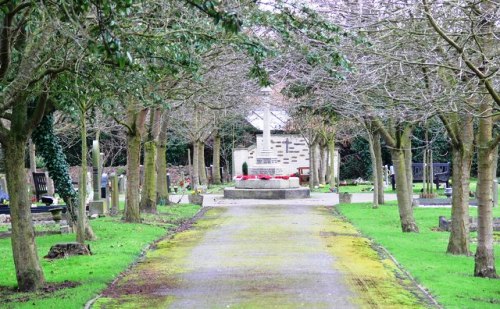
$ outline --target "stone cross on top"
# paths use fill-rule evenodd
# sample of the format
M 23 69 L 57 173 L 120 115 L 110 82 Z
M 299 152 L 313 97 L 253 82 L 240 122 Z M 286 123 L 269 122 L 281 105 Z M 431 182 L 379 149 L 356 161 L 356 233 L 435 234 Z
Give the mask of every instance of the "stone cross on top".
M 292 143 L 287 137 L 286 140 L 282 142 L 282 143 L 286 145 L 286 153 L 289 153 L 289 144 L 293 144 Z

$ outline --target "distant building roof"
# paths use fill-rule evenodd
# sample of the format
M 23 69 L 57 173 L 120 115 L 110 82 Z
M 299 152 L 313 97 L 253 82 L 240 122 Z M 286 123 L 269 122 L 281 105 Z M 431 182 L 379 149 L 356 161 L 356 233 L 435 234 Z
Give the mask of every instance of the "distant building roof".
M 285 111 L 279 110 L 272 110 L 270 118 L 270 130 L 277 130 L 281 131 L 285 130 L 286 124 L 290 117 Z M 263 119 L 264 111 L 254 111 L 246 117 L 247 121 L 253 126 L 258 129 L 262 131 L 264 126 L 263 123 Z

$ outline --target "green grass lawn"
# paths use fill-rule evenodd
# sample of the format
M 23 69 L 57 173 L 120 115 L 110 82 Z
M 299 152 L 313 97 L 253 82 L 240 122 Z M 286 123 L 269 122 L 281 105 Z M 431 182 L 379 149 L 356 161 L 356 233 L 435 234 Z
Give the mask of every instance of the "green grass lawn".
M 94 256 L 76 256 L 65 259 L 49 261 L 41 258 L 48 253 L 50 247 L 57 243 L 75 241 L 75 234 L 43 236 L 36 238 L 38 250 L 47 282 L 62 282 L 66 280 L 81 283 L 77 287 L 60 290 L 50 294 L 40 295 L 29 293 L 10 293 L 16 284 L 10 239 L 0 239 L 0 260 L 2 264 L 0 271 L 0 307 L 4 308 L 82 308 L 87 301 L 95 296 L 134 261 L 148 244 L 165 235 L 198 212 L 200 206 L 188 204 L 181 204 L 170 206 L 159 206 L 160 215 L 145 215 L 145 224 L 133 224 L 123 223 L 117 218 L 108 217 L 92 220 L 91 223 L 98 240 L 89 243 Z
M 414 212 L 417 223 L 420 229 L 420 233 L 402 233 L 401 230 L 398 211 L 395 202 L 391 202 L 386 206 L 382 206 L 378 209 L 372 209 L 370 203 L 356 204 L 344 204 L 338 206 L 339 211 L 363 233 L 388 250 L 405 269 L 409 271 L 416 280 L 430 290 L 440 304 L 448 308 L 500 308 L 500 280 L 479 278 L 473 277 L 474 257 L 454 256 L 445 253 L 449 236 L 449 232 L 438 232 L 433 229 L 438 226 L 438 217 L 443 214 L 449 218 L 451 213 L 450 208 L 415 208 Z M 497 241 L 495 247 L 496 269 L 500 271 L 500 245 Z M 500 217 L 500 207 L 495 207 L 494 212 L 494 217 Z M 471 216 L 477 216 L 477 211 L 474 207 L 470 209 Z M 471 248 L 474 253 L 475 250 L 474 243 Z M 475 232 L 470 235 L 475 239 Z

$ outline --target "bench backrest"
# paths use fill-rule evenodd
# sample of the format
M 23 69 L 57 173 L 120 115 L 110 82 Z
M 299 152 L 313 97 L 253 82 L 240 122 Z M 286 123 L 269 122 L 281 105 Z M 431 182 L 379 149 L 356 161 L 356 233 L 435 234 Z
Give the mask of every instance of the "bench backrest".
M 434 178 L 437 178 L 441 181 L 445 181 L 449 180 L 451 173 L 451 164 L 449 163 L 433 163 L 433 170 Z M 422 181 L 423 179 L 423 175 L 424 167 L 423 163 L 412 163 L 412 167 L 413 177 L 414 181 Z
M 45 173 L 43 173 L 33 172 L 33 178 L 35 190 L 37 201 L 39 201 L 42 194 L 44 194 L 48 193 L 47 184 L 47 179 Z

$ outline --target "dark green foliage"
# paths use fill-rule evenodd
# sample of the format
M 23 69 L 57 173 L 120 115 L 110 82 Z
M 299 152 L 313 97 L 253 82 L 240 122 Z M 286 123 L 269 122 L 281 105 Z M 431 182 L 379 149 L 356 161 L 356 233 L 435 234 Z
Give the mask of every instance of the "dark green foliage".
M 259 131 L 249 123 L 244 116 L 238 115 L 225 117 L 221 123 L 218 131 L 221 138 L 221 166 L 226 167 L 232 166 L 232 154 L 233 146 L 238 147 L 247 147 L 253 144 L 255 140 L 255 135 Z M 185 136 L 181 135 L 174 130 L 168 131 L 167 148 L 167 162 L 172 165 L 188 165 L 187 154 L 187 150 L 190 146 L 190 141 Z M 206 145 L 205 157 L 208 162 L 212 162 L 213 151 L 212 150 L 211 139 L 209 139 Z
M 340 166 L 340 179 L 355 179 L 360 177 L 364 179 L 368 179 L 372 172 L 371 165 L 371 159 L 369 149 L 369 145 L 367 141 L 362 138 L 358 137 L 353 139 L 351 143 L 344 143 L 340 149 L 340 155 L 341 159 Z
M 242 165 L 242 171 L 243 175 L 248 175 L 248 166 L 247 162 L 244 162 Z
M 167 142 L 167 163 L 174 165 L 188 165 L 187 153 L 187 149 L 189 148 L 189 141 L 185 137 L 180 135 L 173 130 L 168 132 L 167 137 L 168 135 Z
M 220 24 L 228 32 L 234 33 L 239 32 L 243 23 L 235 12 L 229 12 L 225 10 L 220 6 L 218 1 L 204 0 L 185 0 L 186 2 L 195 7 L 209 16 L 213 19 L 215 24 Z
M 312 93 L 313 89 L 314 89 L 312 85 L 304 83 L 299 82 L 295 82 L 290 84 L 284 88 L 281 92 L 283 94 L 288 97 L 293 98 L 299 98 L 303 97 Z
M 70 212 L 73 222 L 76 222 L 76 209 L 77 193 L 73 187 L 71 178 L 69 174 L 69 166 L 58 139 L 54 134 L 53 125 L 53 113 L 47 114 L 49 115 L 44 116 L 39 125 L 33 132 L 32 139 L 36 146 L 37 152 L 45 161 L 50 177 L 53 179 L 56 191 L 64 200 Z
M 349 143 L 342 144 L 339 150 L 341 159 L 340 166 L 340 179 L 355 179 L 360 177 L 364 179 L 369 179 L 372 174 L 372 166 L 371 157 L 369 149 L 369 144 L 367 140 L 361 137 L 356 137 Z M 382 141 L 382 160 L 385 165 L 392 165 L 389 151 Z
M 5 158 L 4 151 L 2 147 L 0 145 L 0 171 L 1 173 L 5 173 L 5 161 L 4 163 Z
M 273 12 L 263 11 L 256 11 L 250 20 L 256 25 L 271 28 L 280 38 L 286 46 L 292 46 L 301 52 L 307 64 L 313 67 L 321 66 L 329 75 L 335 78 L 343 79 L 343 73 L 352 70 L 352 65 L 348 59 L 341 53 L 337 47 L 343 39 L 359 41 L 357 36 L 342 29 L 337 25 L 332 23 L 314 11 L 305 6 L 298 8 L 301 12 L 293 11 L 285 4 L 278 2 L 273 4 L 275 9 Z M 303 44 L 304 41 L 322 42 L 320 44 Z
M 221 137 L 221 154 L 222 160 L 221 162 L 222 166 L 231 167 L 232 165 L 232 155 L 233 147 L 240 147 L 238 146 L 248 147 L 255 143 L 255 136 L 259 131 L 249 123 L 242 115 L 238 116 L 232 117 L 227 117 L 222 124 L 219 130 L 219 133 Z

